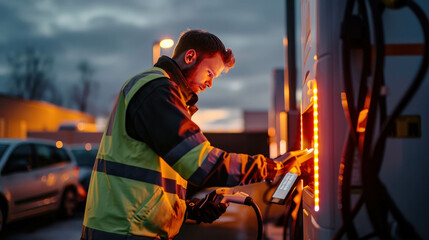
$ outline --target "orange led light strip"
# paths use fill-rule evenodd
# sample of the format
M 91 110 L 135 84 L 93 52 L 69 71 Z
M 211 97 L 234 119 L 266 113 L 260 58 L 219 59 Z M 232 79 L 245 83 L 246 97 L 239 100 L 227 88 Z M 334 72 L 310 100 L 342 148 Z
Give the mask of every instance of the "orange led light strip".
M 304 145 L 303 140 L 304 142 L 303 137 L 303 126 L 302 111 L 302 106 L 301 104 L 301 108 L 300 121 L 300 126 L 301 140 L 300 138 L 301 142 L 301 150 L 305 149 L 304 148 Z
M 313 104 L 314 136 L 314 184 L 315 190 L 314 188 L 315 200 L 315 211 L 318 212 L 320 207 L 319 202 L 320 198 L 319 197 L 319 146 L 318 137 L 319 139 L 318 130 L 318 103 L 317 90 L 317 86 L 316 81 L 314 81 L 313 88 Z

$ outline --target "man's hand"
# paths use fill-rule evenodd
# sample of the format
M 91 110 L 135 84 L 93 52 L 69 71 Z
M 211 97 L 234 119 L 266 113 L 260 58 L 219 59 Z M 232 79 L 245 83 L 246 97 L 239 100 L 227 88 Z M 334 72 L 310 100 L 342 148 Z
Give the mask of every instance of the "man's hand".
M 296 151 L 291 151 L 277 157 L 277 158 L 273 159 L 277 164 L 276 171 L 277 169 L 277 174 L 275 175 L 283 175 L 288 172 L 291 172 L 296 173 L 299 175 L 301 174 L 300 167 L 300 161 L 298 161 L 298 157 L 308 152 L 306 151 L 308 150 L 298 150 Z
M 227 210 L 228 204 L 222 203 L 216 204 L 215 200 L 216 200 L 217 195 L 215 190 L 202 199 L 194 199 L 190 200 L 187 204 L 187 211 L 188 213 L 187 218 L 189 219 L 196 220 L 198 224 L 199 222 L 207 223 L 211 223 L 217 219 Z

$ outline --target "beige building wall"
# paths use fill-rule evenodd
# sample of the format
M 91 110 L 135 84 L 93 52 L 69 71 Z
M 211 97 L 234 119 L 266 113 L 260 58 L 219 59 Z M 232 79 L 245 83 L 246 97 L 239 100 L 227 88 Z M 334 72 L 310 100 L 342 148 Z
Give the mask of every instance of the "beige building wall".
M 4 95 L 0 95 L 0 137 L 5 138 L 26 138 L 27 132 L 34 131 L 57 131 L 60 124 L 72 121 L 78 121 L 86 123 L 95 124 L 95 118 L 91 115 L 74 110 L 65 108 L 43 101 L 35 101 L 25 100 Z

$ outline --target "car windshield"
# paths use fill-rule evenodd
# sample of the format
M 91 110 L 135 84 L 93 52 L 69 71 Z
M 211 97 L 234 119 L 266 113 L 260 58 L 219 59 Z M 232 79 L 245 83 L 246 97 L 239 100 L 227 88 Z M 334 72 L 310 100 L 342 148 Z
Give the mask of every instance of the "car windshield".
M 93 149 L 88 151 L 84 149 L 73 149 L 72 152 L 74 155 L 78 166 L 83 167 L 93 167 L 95 159 L 96 159 L 97 152 L 98 150 L 97 149 Z
M 6 144 L 0 143 L 0 159 L 2 157 L 7 148 L 8 148 L 9 144 Z

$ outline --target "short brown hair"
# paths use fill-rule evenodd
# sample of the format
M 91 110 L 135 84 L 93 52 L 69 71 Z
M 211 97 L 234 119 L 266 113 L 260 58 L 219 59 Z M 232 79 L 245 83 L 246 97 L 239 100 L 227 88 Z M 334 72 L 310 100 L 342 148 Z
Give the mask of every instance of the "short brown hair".
M 173 53 L 172 58 L 176 58 L 184 52 L 188 51 L 190 49 L 194 49 L 197 53 L 197 55 L 205 57 L 211 57 L 217 53 L 218 53 L 222 56 L 225 67 L 225 73 L 228 69 L 233 68 L 235 63 L 235 59 L 231 49 L 226 49 L 224 45 L 220 39 L 215 35 L 203 30 L 188 30 L 182 33 L 175 48 Z

